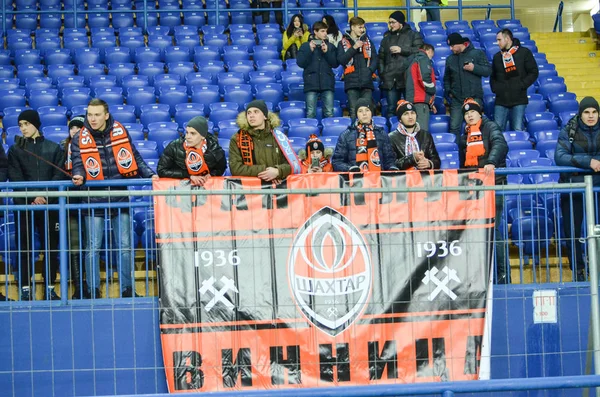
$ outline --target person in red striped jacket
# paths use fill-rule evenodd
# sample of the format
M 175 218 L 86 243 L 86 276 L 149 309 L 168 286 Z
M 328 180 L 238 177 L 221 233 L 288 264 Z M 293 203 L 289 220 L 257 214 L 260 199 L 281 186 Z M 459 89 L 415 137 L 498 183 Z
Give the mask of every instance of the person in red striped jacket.
M 417 115 L 417 121 L 422 128 L 428 130 L 430 111 L 436 112 L 434 104 L 436 89 L 436 79 L 431 60 L 434 55 L 434 47 L 429 44 L 423 44 L 419 47 L 419 51 L 408 59 L 408 69 L 406 75 L 406 86 L 405 99 L 413 104 Z

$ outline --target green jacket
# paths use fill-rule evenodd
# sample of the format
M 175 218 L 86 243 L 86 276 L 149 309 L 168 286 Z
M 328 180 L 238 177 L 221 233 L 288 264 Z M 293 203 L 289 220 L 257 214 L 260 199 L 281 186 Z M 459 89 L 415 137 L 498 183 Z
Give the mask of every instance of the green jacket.
M 291 174 L 291 167 L 278 145 L 270 129 L 280 126 L 280 121 L 278 117 L 275 113 L 268 113 L 267 128 L 261 131 L 257 131 L 251 128 L 248 123 L 245 112 L 241 112 L 237 118 L 237 123 L 241 130 L 247 131 L 253 139 L 253 159 L 254 165 L 244 165 L 240 150 L 238 146 L 238 140 L 240 135 L 239 131 L 230 139 L 229 154 L 229 163 L 230 171 L 232 176 L 256 176 L 268 167 L 276 167 L 279 171 L 279 178 L 283 179 Z

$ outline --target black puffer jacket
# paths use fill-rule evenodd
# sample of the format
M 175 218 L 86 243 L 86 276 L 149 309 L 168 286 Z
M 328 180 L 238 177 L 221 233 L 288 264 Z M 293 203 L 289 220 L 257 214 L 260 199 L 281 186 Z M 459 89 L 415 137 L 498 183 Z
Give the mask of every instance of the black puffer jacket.
M 93 130 L 86 120 L 85 127 L 90 131 L 100 155 L 102 165 L 102 169 L 105 180 L 112 180 L 127 179 L 119 173 L 113 152 L 110 135 L 113 129 L 114 120 L 111 115 L 108 120 L 104 131 L 97 131 Z M 79 144 L 80 131 L 73 137 L 71 149 L 72 149 L 73 175 L 83 176 L 85 182 L 87 173 L 84 167 L 81 156 Z M 130 141 L 134 157 L 138 167 L 138 175 L 134 178 L 150 178 L 155 174 L 144 161 L 131 140 L 129 133 L 125 130 L 126 134 Z M 93 203 L 116 202 L 125 202 L 130 199 L 127 197 L 110 197 L 92 197 L 84 199 L 88 202 Z M 94 188 L 94 190 L 126 190 L 128 187 Z M 101 211 L 95 213 L 102 217 Z
M 342 132 L 338 140 L 331 161 L 335 172 L 349 172 L 351 168 L 356 167 L 356 143 L 358 136 L 357 126 L 353 125 L 343 132 Z M 377 142 L 377 147 L 382 171 L 394 170 L 398 170 L 395 164 L 395 155 L 388 136 L 381 127 L 376 126 L 373 128 L 375 138 Z
M 408 66 L 407 62 L 409 56 L 416 54 L 423 42 L 421 35 L 417 32 L 412 30 L 408 24 L 404 24 L 402 28 L 396 31 L 387 31 L 380 44 L 378 58 L 379 75 L 381 79 L 381 83 L 380 88 L 387 90 L 394 88 L 402 90 L 405 86 L 405 72 Z M 398 46 L 402 49 L 400 54 L 392 54 L 389 48 L 393 46 Z
M 508 146 L 500 127 L 493 121 L 488 119 L 484 116 L 482 120 L 481 128 L 482 138 L 485 150 L 485 154 L 478 159 L 478 168 L 482 168 L 488 164 L 493 164 L 497 168 L 506 168 L 506 158 L 508 151 Z M 465 168 L 466 146 L 466 134 L 462 134 L 459 146 L 459 151 L 461 168 Z M 506 181 L 506 175 L 496 175 L 496 184 L 504 184 Z
M 490 76 L 491 72 L 491 67 L 486 55 L 482 50 L 476 49 L 470 43 L 461 54 L 451 54 L 446 60 L 446 64 L 444 78 L 444 87 L 446 96 L 453 100 L 458 100 L 461 105 L 464 100 L 469 97 L 483 99 L 483 91 L 481 78 Z M 463 69 L 465 62 L 470 62 L 474 64 L 474 71 L 470 72 Z
M 164 150 L 159 160 L 157 171 L 158 175 L 162 177 L 182 179 L 190 176 L 187 168 L 185 164 L 186 153 L 184 146 L 185 138 L 181 137 L 171 142 Z M 225 171 L 227 164 L 224 151 L 218 142 L 218 139 L 209 133 L 206 138 L 207 142 L 207 149 L 204 153 L 204 159 L 212 176 L 221 176 Z
M 401 170 L 409 169 L 412 167 L 416 167 L 416 162 L 413 155 L 406 155 L 406 139 L 407 137 L 396 129 L 389 134 L 392 147 L 396 155 L 396 166 Z M 430 133 L 424 130 L 419 130 L 415 137 L 419 145 L 420 150 L 424 153 L 425 157 L 433 163 L 433 169 L 439 169 L 441 164 L 440 158 L 434 143 L 433 138 Z
M 315 39 L 311 37 L 308 42 L 303 43 L 299 50 L 296 58 L 298 66 L 303 68 L 304 92 L 317 91 L 323 91 L 328 90 L 333 91 L 335 87 L 335 77 L 332 69 L 338 66 L 336 49 L 333 44 L 327 42 L 327 53 L 322 51 L 321 46 L 317 46 L 312 52 L 310 48 L 310 40 Z
M 492 63 L 492 70 L 490 78 L 490 85 L 492 90 L 496 95 L 495 104 L 506 107 L 512 107 L 518 105 L 528 104 L 527 89 L 530 86 L 537 80 L 539 73 L 537 63 L 530 50 L 520 45 L 520 41 L 516 38 L 513 39 L 513 46 L 519 46 L 518 50 L 513 54 L 513 58 L 516 68 L 518 74 L 507 78 L 505 71 L 502 52 L 495 53 Z
M 578 116 L 575 116 L 562 128 L 558 138 L 554 159 L 557 166 L 562 166 L 575 167 L 585 169 L 591 169 L 590 164 L 592 159 L 600 160 L 600 122 L 592 127 L 585 125 Z M 567 173 L 561 175 L 561 182 L 583 182 L 584 178 L 584 174 L 575 174 Z M 593 182 L 594 186 L 600 186 L 600 175 L 593 173 Z
M 9 148 L 8 155 L 8 178 L 10 182 L 39 181 L 57 181 L 67 179 L 66 175 L 62 173 L 59 169 L 63 169 L 63 163 L 64 155 L 62 149 L 57 143 L 47 140 L 42 136 L 25 139 L 25 147 L 22 148 L 14 144 Z M 14 204 L 23 204 L 30 203 L 33 199 L 14 198 Z M 32 155 L 32 153 L 42 158 L 55 165 L 58 169 Z M 50 203 L 56 203 L 58 199 L 46 200 Z
M 8 177 L 8 173 L 7 166 L 8 168 L 7 156 L 4 149 L 3 145 L 0 144 L 0 182 L 6 182 L 6 181 Z
M 337 62 L 345 69 L 352 58 L 353 60 L 354 71 L 343 76 L 345 91 L 352 89 L 374 89 L 373 78 L 373 74 L 377 71 L 378 59 L 377 52 L 374 44 L 368 38 L 362 40 L 364 41 L 369 40 L 371 43 L 371 57 L 368 63 L 365 58 L 361 49 L 358 50 L 351 47 L 347 51 L 344 46 L 344 39 L 348 40 L 353 47 L 355 41 L 351 37 L 349 33 L 346 33 L 338 45 L 337 52 Z

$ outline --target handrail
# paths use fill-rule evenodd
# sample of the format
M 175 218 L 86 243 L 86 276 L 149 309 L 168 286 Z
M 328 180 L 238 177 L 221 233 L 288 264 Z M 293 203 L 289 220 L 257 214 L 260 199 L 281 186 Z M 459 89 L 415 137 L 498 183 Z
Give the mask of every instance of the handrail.
M 557 32 L 557 24 L 558 26 L 559 32 L 562 32 L 562 17 L 564 5 L 564 1 L 560 1 L 557 12 L 554 25 L 553 32 Z
M 492 4 L 488 3 L 487 12 L 486 10 L 486 15 L 485 19 L 488 20 L 492 19 L 491 18 L 491 14 L 492 10 L 491 5 Z

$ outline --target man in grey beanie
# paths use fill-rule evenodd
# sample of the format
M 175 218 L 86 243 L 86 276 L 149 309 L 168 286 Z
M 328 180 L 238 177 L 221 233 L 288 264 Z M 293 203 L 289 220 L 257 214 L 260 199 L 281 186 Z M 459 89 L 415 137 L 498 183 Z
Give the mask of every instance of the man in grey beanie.
M 159 160 L 157 172 L 160 177 L 183 179 L 188 178 L 193 186 L 203 186 L 210 176 L 222 176 L 227 166 L 225 152 L 219 144 L 217 138 L 209 132 L 207 119 L 200 115 L 191 119 L 186 125 L 186 132 L 185 136 L 172 141 L 164 150 Z

